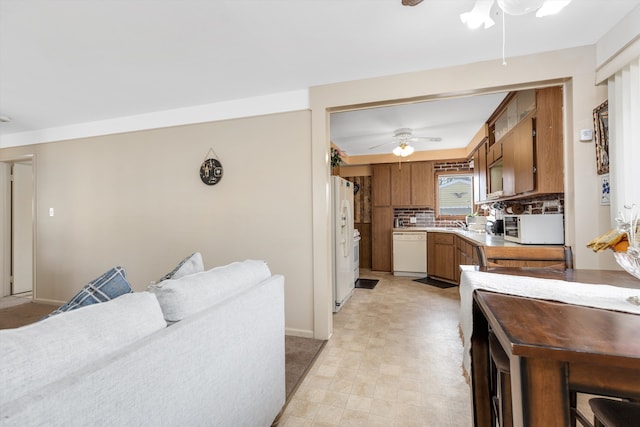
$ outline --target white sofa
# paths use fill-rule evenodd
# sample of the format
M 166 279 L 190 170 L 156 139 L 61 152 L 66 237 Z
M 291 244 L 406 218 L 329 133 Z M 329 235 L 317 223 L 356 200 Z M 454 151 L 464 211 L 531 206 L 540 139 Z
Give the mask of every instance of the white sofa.
M 34 324 L 11 330 L 0 331 L 0 426 L 270 426 L 285 402 L 284 310 L 284 277 L 270 273 L 263 261 L 246 261 L 173 280 L 164 281 L 148 291 L 126 294 L 108 302 L 88 306 L 54 316 Z M 172 323 L 167 326 L 167 313 Z

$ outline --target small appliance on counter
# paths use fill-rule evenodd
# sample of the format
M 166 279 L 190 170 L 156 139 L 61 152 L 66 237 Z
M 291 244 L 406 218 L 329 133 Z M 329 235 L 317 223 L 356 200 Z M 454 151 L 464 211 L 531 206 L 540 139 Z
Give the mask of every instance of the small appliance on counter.
M 492 235 L 499 236 L 503 235 L 504 231 L 504 220 L 502 219 L 497 219 L 492 221 L 488 221 L 486 224 L 486 232 Z
M 510 241 L 522 244 L 564 244 L 564 229 L 563 214 L 531 214 L 527 215 L 504 215 L 504 240 Z

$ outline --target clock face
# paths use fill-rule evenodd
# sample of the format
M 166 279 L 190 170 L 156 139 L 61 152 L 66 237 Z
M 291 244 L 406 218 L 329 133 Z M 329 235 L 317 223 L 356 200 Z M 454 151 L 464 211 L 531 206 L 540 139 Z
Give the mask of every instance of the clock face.
M 200 170 L 200 176 L 202 181 L 207 185 L 214 185 L 218 183 L 222 178 L 223 174 L 223 168 L 220 162 L 216 159 L 211 158 L 205 160 L 202 164 Z

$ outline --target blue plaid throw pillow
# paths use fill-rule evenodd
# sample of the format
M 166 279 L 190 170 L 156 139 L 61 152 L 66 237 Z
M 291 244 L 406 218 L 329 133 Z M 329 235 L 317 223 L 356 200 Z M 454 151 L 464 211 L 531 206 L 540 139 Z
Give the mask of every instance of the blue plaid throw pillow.
M 204 271 L 202 256 L 199 252 L 195 252 L 184 259 L 175 267 L 175 269 L 161 277 L 156 283 L 159 283 L 165 280 L 172 279 L 178 279 L 182 277 Z
M 132 292 L 132 288 L 126 278 L 125 270 L 121 267 L 114 267 L 96 279 L 90 282 L 81 289 L 71 300 L 54 311 L 47 317 L 88 305 L 99 303 L 111 300 L 121 295 Z

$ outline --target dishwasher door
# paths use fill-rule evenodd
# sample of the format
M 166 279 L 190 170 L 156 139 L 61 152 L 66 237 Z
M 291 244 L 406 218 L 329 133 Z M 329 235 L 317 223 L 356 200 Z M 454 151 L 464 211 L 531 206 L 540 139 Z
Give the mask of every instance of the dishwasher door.
M 427 232 L 421 232 L 395 231 L 393 234 L 393 267 L 394 275 L 403 276 L 425 277 L 427 274 Z

